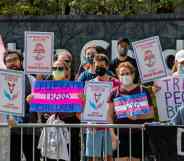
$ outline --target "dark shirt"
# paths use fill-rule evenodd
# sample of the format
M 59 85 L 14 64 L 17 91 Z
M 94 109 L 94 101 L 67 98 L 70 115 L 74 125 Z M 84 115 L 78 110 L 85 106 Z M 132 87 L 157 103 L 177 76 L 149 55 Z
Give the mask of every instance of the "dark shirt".
M 136 60 L 128 56 L 127 57 L 125 60 L 121 61 L 120 62 L 119 58 L 115 58 L 111 63 L 109 69 L 111 71 L 116 75 L 116 71 L 120 63 L 127 62 L 131 63 L 135 68 L 136 69 L 135 74 L 135 78 L 136 78 L 134 82 L 137 83 L 140 79 L 138 71 L 138 69 L 137 65 Z
M 120 89 L 120 87 L 117 87 L 113 89 L 108 100 L 109 103 L 113 103 L 113 100 L 116 98 L 120 97 L 124 95 L 132 95 L 137 94 L 143 92 L 145 92 L 147 96 L 148 102 L 148 103 L 151 107 L 153 104 L 152 105 L 152 100 L 150 95 L 148 91 L 146 89 L 139 86 L 137 86 L 137 87 L 131 90 L 132 91 L 127 91 L 123 89 Z M 131 120 L 127 118 L 118 119 L 115 115 L 115 123 L 126 124 L 137 124 L 141 123 L 140 124 L 145 122 L 145 120 Z

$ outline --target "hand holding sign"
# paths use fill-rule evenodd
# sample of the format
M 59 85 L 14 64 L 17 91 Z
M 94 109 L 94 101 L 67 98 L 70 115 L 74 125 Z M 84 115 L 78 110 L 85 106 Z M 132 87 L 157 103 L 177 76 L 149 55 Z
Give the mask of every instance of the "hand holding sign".
M 148 103 L 147 94 L 144 92 L 140 92 L 142 93 L 139 93 L 131 95 L 124 95 L 120 97 L 114 99 L 115 111 L 118 118 L 125 118 L 136 119 L 136 117 L 138 117 L 142 115 L 145 115 L 151 112 L 151 109 Z
M 112 88 L 112 84 L 111 82 L 107 82 L 99 81 L 101 82 L 96 81 L 86 82 L 86 101 L 84 110 L 82 116 L 82 121 L 86 122 L 88 121 L 98 123 L 106 123 L 107 121 L 107 114 L 108 110 L 107 105 L 107 100 L 110 94 L 110 92 Z
M 27 96 L 26 99 L 26 100 L 29 104 L 33 98 L 33 95 L 31 94 Z
M 50 32 L 25 32 L 25 71 L 28 73 L 36 74 L 41 73 L 49 73 L 51 72 L 52 64 L 52 58 L 54 50 L 54 33 Z
M 35 81 L 32 92 L 33 96 L 30 103 L 31 103 L 31 109 L 30 107 L 31 112 L 81 112 L 83 108 L 83 100 L 79 97 L 83 95 L 84 85 L 82 82 L 68 81 L 61 81 L 45 80 L 43 81 Z
M 154 36 L 146 39 L 134 42 L 132 44 L 139 71 L 142 83 L 143 82 L 149 82 L 159 78 L 163 77 L 167 75 L 165 63 L 162 55 L 162 51 L 160 43 L 159 38 L 158 36 Z
M 158 85 L 154 84 L 152 87 L 152 91 L 155 95 L 160 89 L 161 91 L 161 87 Z
M 174 117 L 177 112 L 178 108 L 179 108 L 184 105 L 184 77 L 174 76 L 170 76 L 157 81 L 156 82 L 157 85 L 161 87 L 161 91 L 160 89 L 156 94 L 156 96 L 158 108 L 159 117 L 160 121 L 166 121 L 170 120 Z

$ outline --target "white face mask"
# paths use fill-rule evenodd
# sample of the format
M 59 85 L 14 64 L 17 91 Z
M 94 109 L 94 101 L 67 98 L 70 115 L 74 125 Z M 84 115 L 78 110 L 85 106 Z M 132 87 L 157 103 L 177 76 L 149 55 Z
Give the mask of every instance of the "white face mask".
M 129 75 L 123 75 L 125 76 L 121 76 L 120 79 L 121 83 L 125 86 L 128 86 L 133 84 L 133 80 L 131 76 Z

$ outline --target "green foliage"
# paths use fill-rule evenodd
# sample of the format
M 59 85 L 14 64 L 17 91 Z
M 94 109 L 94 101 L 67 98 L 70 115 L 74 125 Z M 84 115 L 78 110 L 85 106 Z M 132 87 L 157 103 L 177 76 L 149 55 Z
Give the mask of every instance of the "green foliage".
M 134 15 L 152 13 L 168 13 L 173 12 L 175 8 L 183 6 L 184 8 L 184 0 L 0 0 L 0 15 L 32 15 L 36 16 L 47 15 L 60 15 L 73 14 L 77 14 L 84 15 L 82 14 L 103 15 L 121 15 L 125 16 L 130 15 Z

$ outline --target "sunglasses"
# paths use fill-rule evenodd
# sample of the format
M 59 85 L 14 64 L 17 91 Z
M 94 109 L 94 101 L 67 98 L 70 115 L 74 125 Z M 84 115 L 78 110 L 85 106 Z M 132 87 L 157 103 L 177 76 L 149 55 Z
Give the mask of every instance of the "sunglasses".
M 68 63 L 72 63 L 71 62 L 70 60 L 64 60 L 64 62 Z
M 52 70 L 55 71 L 57 70 L 62 71 L 66 68 L 63 67 L 52 67 Z

